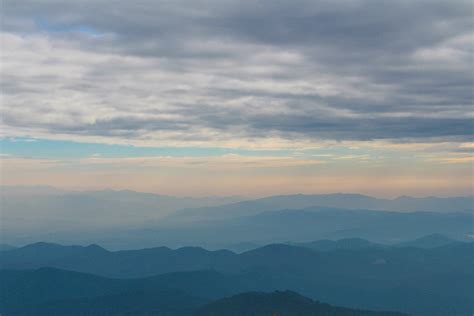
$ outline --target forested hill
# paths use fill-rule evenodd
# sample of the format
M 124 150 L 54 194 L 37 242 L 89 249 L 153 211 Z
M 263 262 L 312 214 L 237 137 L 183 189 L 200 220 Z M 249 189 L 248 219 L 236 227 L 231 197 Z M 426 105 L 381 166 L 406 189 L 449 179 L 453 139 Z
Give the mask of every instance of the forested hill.
M 277 291 L 272 293 L 252 292 L 245 293 L 222 299 L 211 303 L 199 309 L 195 316 L 240 316 L 244 315 L 261 316 L 268 316 L 272 315 L 277 316 L 398 316 L 407 315 L 402 313 L 381 311 L 379 312 L 353 309 L 338 307 L 318 302 L 302 296 L 292 291 Z

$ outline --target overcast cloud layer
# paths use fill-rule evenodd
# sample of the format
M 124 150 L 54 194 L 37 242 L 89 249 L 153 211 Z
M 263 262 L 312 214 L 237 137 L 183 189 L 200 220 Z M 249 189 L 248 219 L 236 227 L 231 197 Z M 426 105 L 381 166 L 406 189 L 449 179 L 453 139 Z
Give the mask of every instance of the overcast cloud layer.
M 217 144 L 222 141 L 239 143 L 242 139 L 253 140 L 276 138 L 305 141 L 338 140 L 442 141 L 470 142 L 473 134 L 473 6 L 471 1 L 160 1 L 63 1 L 43 0 L 25 1 L 5 0 L 2 9 L 2 134 L 50 137 L 63 134 L 76 140 L 95 138 L 112 142 L 125 139 L 131 143 L 145 141 L 156 145 L 164 142 Z

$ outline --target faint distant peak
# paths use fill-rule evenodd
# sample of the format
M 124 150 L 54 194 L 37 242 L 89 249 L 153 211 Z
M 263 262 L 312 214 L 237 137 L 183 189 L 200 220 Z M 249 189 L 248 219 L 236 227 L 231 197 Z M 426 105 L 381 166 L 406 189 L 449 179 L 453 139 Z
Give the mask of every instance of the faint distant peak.
M 45 185 L 24 185 L 14 186 L 4 185 L 0 185 L 0 194 L 5 195 L 31 196 L 36 195 L 55 195 L 67 193 L 68 191 L 51 186 Z

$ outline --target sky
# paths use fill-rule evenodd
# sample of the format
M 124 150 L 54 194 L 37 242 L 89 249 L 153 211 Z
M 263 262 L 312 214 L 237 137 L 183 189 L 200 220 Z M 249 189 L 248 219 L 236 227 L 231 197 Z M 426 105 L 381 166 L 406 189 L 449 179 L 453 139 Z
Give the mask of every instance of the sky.
M 68 189 L 126 189 L 175 195 L 234 195 L 261 196 L 274 194 L 352 192 L 381 196 L 471 195 L 474 183 L 473 60 L 474 44 L 473 5 L 471 1 L 372 1 L 352 0 L 330 1 L 200 1 L 122 1 L 4 0 L 1 5 L 1 120 L 0 125 L 1 183 L 5 185 L 48 185 Z

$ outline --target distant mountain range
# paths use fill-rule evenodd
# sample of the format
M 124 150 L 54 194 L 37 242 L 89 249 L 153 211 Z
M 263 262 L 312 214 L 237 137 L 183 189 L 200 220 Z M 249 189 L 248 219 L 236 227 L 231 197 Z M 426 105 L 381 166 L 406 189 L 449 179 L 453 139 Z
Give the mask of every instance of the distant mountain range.
M 393 199 L 383 199 L 357 194 L 346 194 L 338 193 L 336 194 L 314 195 L 302 195 L 304 194 L 274 196 L 248 201 L 244 201 L 226 205 L 185 210 L 171 214 L 169 220 L 173 221 L 209 218 L 231 218 L 254 215 L 267 211 L 271 211 L 289 209 L 303 209 L 317 206 L 322 207 L 342 209 L 350 209 L 377 210 L 401 212 L 416 212 L 420 211 L 441 212 L 474 212 L 474 200 L 473 196 L 444 198 L 436 197 L 417 198 L 404 196 Z
M 99 191 L 65 191 L 47 187 L 4 187 L 0 188 L 0 206 L 2 210 L 2 242 L 14 245 L 43 240 L 62 243 L 87 244 L 97 242 L 110 248 L 119 249 L 149 247 L 158 243 L 173 247 L 188 245 L 191 239 L 194 245 L 210 248 L 227 247 L 240 244 L 242 250 L 249 249 L 248 245 L 255 244 L 281 243 L 286 241 L 303 242 L 321 239 L 362 238 L 384 243 L 397 243 L 435 233 L 440 233 L 455 239 L 467 240 L 473 236 L 473 197 L 429 198 L 402 197 L 394 199 L 382 199 L 356 194 L 294 195 L 276 196 L 253 200 L 241 201 L 241 197 L 216 197 L 200 198 L 176 197 L 130 191 L 103 190 Z M 287 222 L 290 227 L 283 227 Z
M 227 307 L 245 314 L 246 299 L 254 302 L 255 314 L 266 312 L 267 304 L 280 308 L 272 303 L 276 297 L 284 298 L 289 306 L 305 304 L 306 313 L 328 307 L 328 314 L 335 308 L 310 300 L 315 299 L 337 306 L 376 311 L 392 310 L 422 316 L 472 316 L 474 309 L 474 258 L 472 197 L 446 198 L 416 198 L 380 199 L 353 194 L 279 196 L 234 203 L 236 198 L 179 198 L 127 191 L 66 192 L 44 188 L 29 188 L 25 190 L 2 190 L 2 244 L 0 248 L 1 315 L 72 315 L 76 312 L 89 315 L 143 314 L 192 315 L 198 312 L 209 315 Z M 73 241 L 83 244 L 94 241 L 111 248 L 139 248 L 159 244 L 175 247 L 192 244 L 211 248 L 237 249 L 240 253 L 227 250 L 208 250 L 198 247 L 184 247 L 174 250 L 163 246 L 133 250 L 109 251 L 95 244 L 87 246 L 63 246 L 51 243 L 36 243 L 21 247 L 10 246 L 42 237 L 46 240 Z M 302 293 L 307 299 L 291 292 L 272 292 L 287 290 Z M 290 315 L 298 315 L 299 310 L 292 307 Z
M 307 209 L 295 210 L 267 211 L 255 215 L 224 219 L 206 219 L 172 224 L 152 221 L 145 225 L 122 228 L 80 231 L 70 230 L 59 227 L 55 229 L 63 229 L 62 233 L 51 231 L 37 236 L 33 234 L 18 240 L 4 240 L 14 245 L 28 243 L 36 238 L 63 243 L 83 244 L 98 243 L 112 249 L 128 249 L 150 247 L 159 244 L 174 248 L 191 245 L 214 249 L 234 249 L 238 251 L 250 250 L 259 245 L 274 243 L 301 243 L 324 239 L 334 240 L 352 238 L 363 238 L 375 243 L 396 244 L 433 234 L 441 234 L 453 239 L 472 242 L 474 234 L 473 216 L 471 213 L 401 212 L 362 210 L 348 210 L 323 207 L 312 207 Z
M 305 209 L 295 210 L 268 211 L 252 215 L 222 219 L 206 219 L 178 222 L 171 224 L 150 223 L 147 227 L 118 231 L 110 239 L 104 234 L 89 235 L 91 243 L 96 241 L 107 246 L 121 240 L 127 248 L 137 248 L 158 243 L 172 247 L 178 247 L 191 243 L 211 249 L 225 248 L 240 249 L 253 249 L 252 244 L 263 245 L 271 243 L 306 242 L 323 239 L 335 240 L 349 238 L 362 238 L 378 243 L 395 244 L 438 233 L 457 240 L 472 241 L 474 234 L 473 217 L 472 213 L 398 212 L 363 210 L 348 210 L 323 207 L 313 207 Z
M 472 316 L 474 311 L 474 226 L 473 197 L 380 199 L 356 194 L 301 195 L 277 196 L 241 202 L 238 197 L 181 198 L 129 191 L 112 191 L 67 192 L 46 187 L 4 188 L 0 190 L 0 206 L 2 210 L 2 237 L 0 251 L 0 314 L 5 315 L 196 315 L 231 315 L 276 313 L 280 315 L 311 315 L 315 313 L 334 315 L 393 315 L 385 312 L 376 314 L 366 311 L 397 311 L 417 316 Z M 29 243 L 35 239 L 90 246 L 64 246 L 50 242 Z M 139 249 L 131 250 L 109 251 L 96 243 L 111 249 Z M 180 247 L 191 244 L 201 247 Z M 159 244 L 169 247 L 149 247 Z M 321 300 L 331 306 L 311 300 Z M 237 250 L 205 250 L 210 249 L 233 249 Z
M 96 274 L 111 277 L 144 277 L 162 273 L 166 273 L 178 271 L 188 271 L 208 269 L 214 269 L 226 271 L 239 269 L 235 263 L 252 266 L 252 260 L 250 254 L 254 254 L 258 257 L 260 252 L 265 252 L 269 249 L 282 250 L 297 254 L 308 254 L 307 249 L 316 251 L 310 254 L 319 258 L 323 256 L 337 259 L 339 255 L 348 251 L 356 251 L 373 257 L 390 255 L 403 257 L 404 253 L 435 253 L 446 249 L 469 248 L 474 244 L 454 240 L 439 234 L 434 234 L 410 241 L 392 245 L 374 243 L 364 239 L 356 238 L 334 240 L 320 240 L 304 243 L 272 244 L 238 254 L 228 250 L 221 250 L 211 251 L 197 247 L 183 247 L 175 250 L 165 247 L 148 248 L 135 250 L 109 251 L 95 244 L 87 246 L 66 246 L 50 243 L 40 242 L 17 248 L 7 249 L 0 253 L 0 267 L 11 269 L 33 269 L 43 267 L 53 267 Z M 248 262 L 242 261 L 243 258 L 249 258 Z
M 121 282 L 142 282 L 143 278 L 159 281 L 161 290 L 179 290 L 192 297 L 207 293 L 214 299 L 243 292 L 256 291 L 292 290 L 308 297 L 336 305 L 373 310 L 393 310 L 418 315 L 471 315 L 474 310 L 473 296 L 474 262 L 474 243 L 455 242 L 444 246 L 427 249 L 411 247 L 360 247 L 360 241 L 355 248 L 323 251 L 288 245 L 270 245 L 239 254 L 225 250 L 213 251 L 190 247 L 173 250 L 164 247 L 136 250 L 111 252 L 95 245 L 84 247 L 39 243 L 0 253 L 0 260 L 3 269 L 10 269 L 7 275 L 24 272 L 10 270 L 50 267 L 94 274 L 102 277 L 127 278 L 131 281 L 113 281 L 120 288 Z M 96 288 L 100 295 L 115 294 L 99 292 L 108 287 L 98 285 L 85 287 L 90 294 Z M 28 284 L 33 277 L 25 276 L 22 280 Z M 73 284 L 70 276 L 60 279 Z M 125 287 L 135 291 L 144 287 L 129 287 Z M 20 284 L 16 278 L 14 284 Z M 5 278 L 0 283 L 6 284 Z M 204 270 L 209 272 L 192 272 Z
M 128 190 L 70 191 L 61 190 L 46 186 L 0 186 L 0 206 L 2 213 L 2 242 L 13 243 L 27 243 L 33 240 L 54 238 L 58 236 L 67 236 L 76 233 L 80 236 L 90 231 L 98 231 L 111 230 L 121 227 L 139 227 L 153 220 L 157 220 L 166 216 L 173 212 L 184 208 L 195 207 L 207 207 L 242 201 L 242 197 L 233 196 L 225 197 L 204 197 L 200 198 L 186 197 L 178 197 L 148 193 L 142 193 Z

